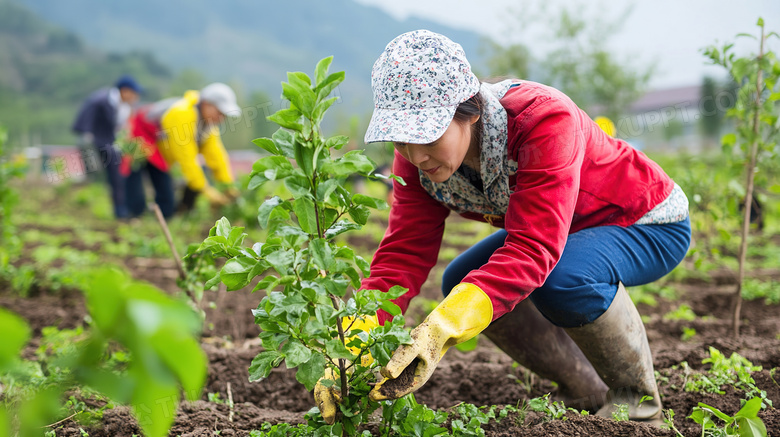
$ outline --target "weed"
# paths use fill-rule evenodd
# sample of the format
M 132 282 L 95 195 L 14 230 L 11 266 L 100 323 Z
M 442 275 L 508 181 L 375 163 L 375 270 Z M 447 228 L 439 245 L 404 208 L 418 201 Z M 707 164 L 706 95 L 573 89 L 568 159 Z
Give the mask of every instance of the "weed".
M 618 421 L 629 421 L 629 409 L 628 404 L 613 404 L 615 407 L 615 411 L 612 412 L 612 416 L 613 420 Z
M 695 328 L 686 327 L 682 327 L 683 332 L 681 336 L 681 340 L 685 342 L 685 341 L 689 341 L 693 339 L 697 334 L 697 332 Z
M 695 320 L 697 316 L 690 307 L 686 304 L 682 304 L 675 310 L 669 312 L 663 316 L 664 320 L 678 321 L 680 320 L 691 321 Z
M 700 402 L 689 417 L 697 423 L 702 425 L 702 435 L 719 436 L 734 436 L 749 437 L 760 436 L 767 437 L 767 431 L 763 421 L 758 417 L 758 413 L 762 407 L 761 399 L 757 398 L 753 398 L 745 402 L 741 409 L 733 417 L 727 415 L 716 408 Z M 713 415 L 725 423 L 723 428 L 719 428 L 713 419 Z

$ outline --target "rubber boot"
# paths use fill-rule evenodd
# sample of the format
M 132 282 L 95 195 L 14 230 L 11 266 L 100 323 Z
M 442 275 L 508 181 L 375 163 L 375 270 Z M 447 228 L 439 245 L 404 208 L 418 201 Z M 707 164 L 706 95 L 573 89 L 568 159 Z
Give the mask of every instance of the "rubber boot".
M 629 419 L 643 421 L 658 425 L 662 424 L 660 397 L 655 379 L 652 358 L 644 326 L 639 314 L 622 283 L 620 283 L 615 298 L 606 312 L 590 324 L 574 328 L 564 329 L 580 348 L 609 388 L 605 404 L 596 414 L 603 417 L 610 417 L 617 409 L 616 405 L 627 404 Z M 639 403 L 643 396 L 649 396 L 653 399 Z
M 505 315 L 492 323 L 483 333 L 497 346 L 519 364 L 543 378 L 554 381 L 558 384 L 559 391 L 553 399 L 563 401 L 567 407 L 595 411 L 603 405 L 608 388 L 578 347 L 561 327 L 555 326 L 541 314 L 529 298 L 519 303 L 511 313 Z

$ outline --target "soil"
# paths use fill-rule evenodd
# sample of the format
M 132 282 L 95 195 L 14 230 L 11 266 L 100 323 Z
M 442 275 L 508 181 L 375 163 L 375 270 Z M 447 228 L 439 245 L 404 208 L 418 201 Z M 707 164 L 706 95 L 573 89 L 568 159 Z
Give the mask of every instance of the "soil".
M 657 306 L 638 305 L 639 312 L 646 317 L 646 328 L 659 378 L 659 387 L 664 408 L 674 410 L 674 425 L 686 437 L 701 436 L 701 428 L 687 417 L 700 401 L 732 414 L 739 410 L 743 392 L 727 386 L 724 394 L 688 393 L 681 389 L 686 373 L 680 365 L 684 360 L 694 371 L 708 368 L 702 362 L 711 346 L 727 355 L 736 352 L 764 369 L 753 374 L 756 384 L 776 406 L 780 406 L 780 379 L 769 372 L 780 366 L 780 306 L 757 301 L 744 302 L 742 309 L 742 330 L 739 338 L 731 336 L 731 286 L 727 275 L 713 275 L 713 282 L 692 281 L 673 285 L 680 297 L 672 302 L 659 298 Z M 209 361 L 209 374 L 202 401 L 181 403 L 170 436 L 214 436 L 217 430 L 221 436 L 245 436 L 265 423 L 302 423 L 305 412 L 315 405 L 312 395 L 295 380 L 294 372 L 283 368 L 275 369 L 267 379 L 254 383 L 248 383 L 248 367 L 254 356 L 262 350 L 257 339 L 258 330 L 249 311 L 257 306 L 263 295 L 242 290 L 233 292 L 207 292 L 203 302 L 214 302 L 214 308 L 207 308 L 207 321 L 202 342 Z M 467 353 L 452 349 L 445 355 L 432 377 L 417 393 L 417 400 L 435 409 L 448 409 L 462 402 L 484 405 L 517 405 L 523 401 L 556 390 L 552 382 L 534 376 L 524 383 L 523 371 L 484 337 L 480 337 L 478 349 Z M 492 422 L 484 426 L 487 436 L 675 436 L 674 432 L 638 422 L 622 422 L 568 412 L 566 420 L 546 420 L 540 413 L 530 412 L 523 416 L 511 415 L 499 423 Z M 25 354 L 26 358 L 34 359 L 34 350 L 43 327 L 73 328 L 83 323 L 86 311 L 80 292 L 38 290 L 26 299 L 11 295 L 0 285 L 0 305 L 25 317 L 33 327 L 34 338 Z M 168 260 L 127 259 L 126 266 L 135 277 L 146 280 L 169 292 L 177 292 L 175 266 Z M 85 430 L 93 437 L 142 435 L 128 408 L 118 407 L 104 412 L 103 425 Z M 768 409 L 759 413 L 771 435 L 780 435 L 780 410 Z M 693 321 L 665 320 L 663 316 L 681 305 L 688 304 L 698 317 Z M 66 421 L 56 429 L 56 436 L 81 436 L 78 423 Z M 440 300 L 440 291 L 434 281 L 428 281 L 421 294 L 424 298 Z M 235 405 L 232 411 L 227 405 L 207 401 L 209 393 L 219 393 L 221 399 L 233 398 Z M 683 328 L 695 328 L 696 334 L 690 340 L 682 341 Z M 415 324 L 423 309 L 411 309 L 410 325 Z M 763 272 L 771 277 L 780 277 L 779 271 Z M 435 269 L 439 269 L 447 263 L 441 261 Z

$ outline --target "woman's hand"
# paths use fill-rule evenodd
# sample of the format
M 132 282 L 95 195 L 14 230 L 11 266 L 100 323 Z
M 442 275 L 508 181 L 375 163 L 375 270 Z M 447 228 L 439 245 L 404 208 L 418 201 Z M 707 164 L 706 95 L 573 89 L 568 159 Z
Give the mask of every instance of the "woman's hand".
M 380 371 L 385 378 L 370 392 L 370 398 L 375 401 L 398 398 L 415 391 L 428 381 L 445 352 L 452 346 L 471 339 L 486 328 L 492 322 L 493 308 L 490 299 L 480 288 L 472 284 L 460 283 L 452 291 L 411 334 L 413 341 L 412 345 L 403 345 L 396 350 L 388 364 Z

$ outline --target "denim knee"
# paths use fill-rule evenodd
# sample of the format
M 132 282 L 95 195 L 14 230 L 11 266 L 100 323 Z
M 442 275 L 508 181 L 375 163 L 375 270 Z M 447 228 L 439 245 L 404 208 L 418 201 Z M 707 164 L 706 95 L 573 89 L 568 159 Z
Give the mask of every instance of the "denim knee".
M 566 328 L 583 326 L 594 321 L 608 309 L 617 291 L 617 285 L 596 282 L 574 272 L 557 272 L 553 270 L 543 286 L 533 291 L 529 297 L 540 312 L 554 325 Z

